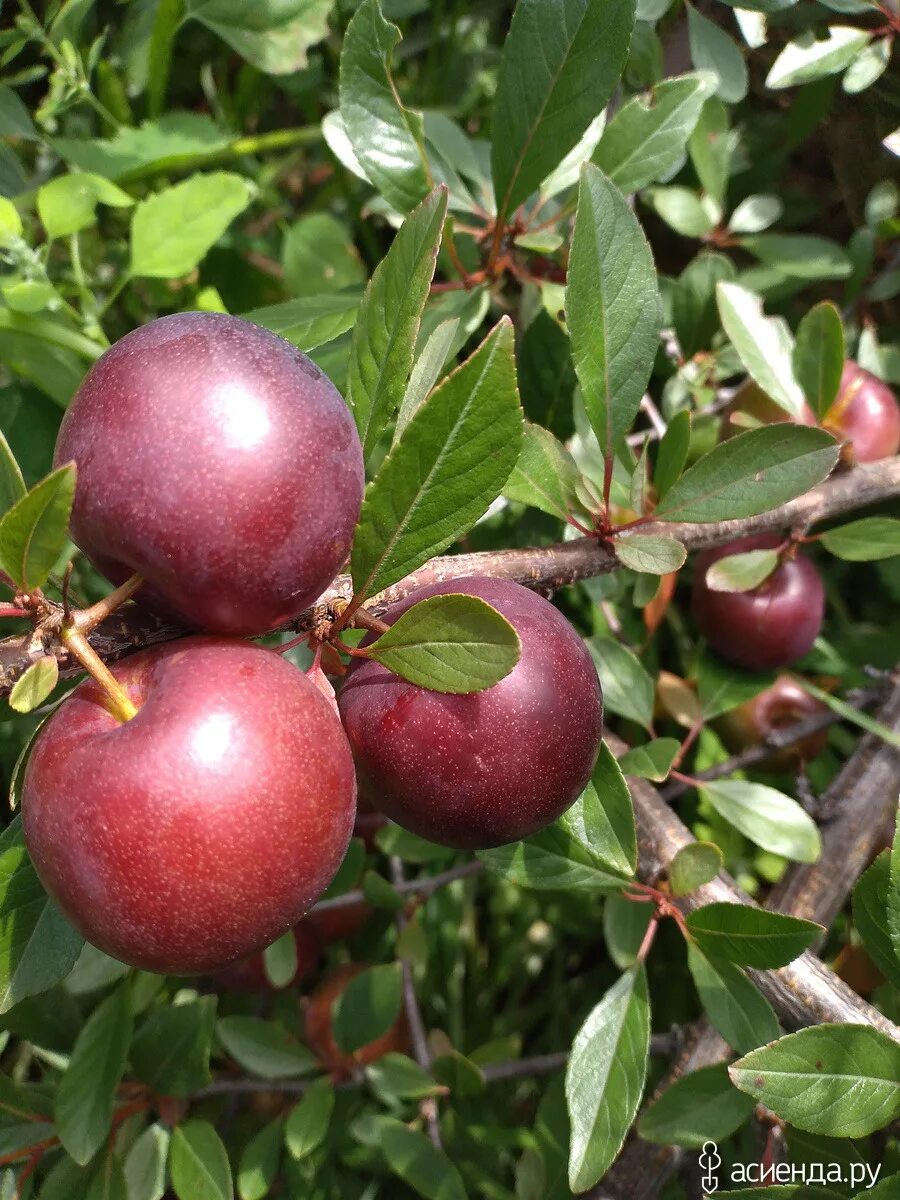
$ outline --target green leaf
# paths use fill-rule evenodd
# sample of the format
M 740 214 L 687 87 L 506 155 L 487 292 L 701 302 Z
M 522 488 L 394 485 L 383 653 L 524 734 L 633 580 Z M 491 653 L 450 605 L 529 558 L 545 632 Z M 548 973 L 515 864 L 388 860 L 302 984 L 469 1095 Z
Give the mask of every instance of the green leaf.
M 441 692 L 466 694 L 492 687 L 512 671 L 519 659 L 521 644 L 515 629 L 498 611 L 477 597 L 459 594 L 446 594 L 428 598 L 410 607 L 368 649 L 368 655 L 395 673 L 422 687 Z
M 377 0 L 363 0 L 347 27 L 341 52 L 339 81 L 340 111 L 346 133 L 356 157 L 368 178 L 394 209 L 406 214 L 423 199 L 430 185 L 426 170 L 422 116 L 404 107 L 399 98 L 391 73 L 392 55 L 402 36 L 398 28 L 384 19 Z
M 890 852 L 884 851 L 858 880 L 853 892 L 853 913 L 854 923 L 866 949 L 880 972 L 896 986 L 900 988 L 900 960 L 892 943 L 888 920 L 888 907 L 890 891 Z
M 823 301 L 816 305 L 803 317 L 798 328 L 793 360 L 795 375 L 812 409 L 821 420 L 838 395 L 845 357 L 843 326 L 839 312 L 831 302 Z
M 209 996 L 190 1002 L 153 1009 L 134 1037 L 130 1056 L 135 1075 L 162 1095 L 186 1095 L 209 1083 L 209 1063 L 216 1016 L 216 999 Z
M 698 120 L 704 101 L 717 83 L 711 72 L 699 72 L 661 81 L 648 94 L 634 97 L 618 110 L 604 131 L 592 160 L 624 194 L 633 193 L 666 176 L 682 161 L 686 144 Z
M 276 988 L 287 987 L 295 978 L 298 966 L 297 945 L 293 930 L 289 930 L 264 949 L 263 953 L 264 969 L 267 980 Z
M 179 1200 L 233 1200 L 232 1177 L 226 1149 L 212 1125 L 205 1121 L 193 1119 L 177 1126 L 172 1133 L 169 1161 L 172 1185 Z
M 74 496 L 76 477 L 75 465 L 70 463 L 55 470 L 15 503 L 0 520 L 0 566 L 24 591 L 29 592 L 44 584 L 66 545 L 68 523 Z
M 712 1024 L 737 1053 L 745 1053 L 779 1036 L 779 1024 L 771 1005 L 741 968 L 722 958 L 704 955 L 698 947 L 688 943 L 688 966 L 700 999 Z
M 686 560 L 687 554 L 683 544 L 670 537 L 644 534 L 636 532 L 630 535 L 621 535 L 617 537 L 614 544 L 617 557 L 624 567 L 635 571 L 657 575 L 667 574 L 679 570 Z
M 700 13 L 692 4 L 687 9 L 689 41 L 692 61 L 696 69 L 713 71 L 717 77 L 717 94 L 728 104 L 738 104 L 746 96 L 748 88 L 748 72 L 740 50 L 729 35 L 715 23 Z
M 900 810 L 898 810 L 890 863 L 890 875 L 888 887 L 887 908 L 887 923 L 896 958 L 900 961 Z
M 512 324 L 504 317 L 470 358 L 440 384 L 416 412 L 366 492 L 351 559 L 354 588 L 358 598 L 383 590 L 447 547 L 470 528 L 502 490 L 517 459 L 521 440 L 521 411 L 516 390 Z
M 786 234 L 768 232 L 741 238 L 741 245 L 782 276 L 809 281 L 848 278 L 852 272 L 852 264 L 849 256 L 840 245 L 830 239 L 804 234 Z
M 0 430 L 0 518 L 19 500 L 25 495 L 27 490 L 22 473 L 5 435 Z
M 70 972 L 79 956 L 83 943 L 81 937 L 68 925 L 42 887 L 25 849 L 20 816 L 16 815 L 0 836 L 0 1013 L 6 1013 L 23 999 L 49 990 Z
M 783 213 L 783 204 L 779 196 L 768 194 L 756 194 L 747 197 L 736 206 L 728 222 L 728 231 L 738 234 L 754 234 L 769 228 Z
M 662 500 L 683 472 L 690 446 L 691 432 L 691 415 L 689 410 L 681 410 L 670 421 L 665 432 L 659 442 L 653 474 L 653 481 L 658 501 Z
M 237 1174 L 238 1194 L 241 1200 L 262 1200 L 271 1194 L 271 1190 L 280 1167 L 283 1136 L 283 1124 L 280 1118 L 263 1127 L 247 1144 L 241 1156 Z
M 718 284 L 716 291 L 722 326 L 749 375 L 773 401 L 796 419 L 803 414 L 804 396 L 793 370 L 794 341 L 789 328 L 781 317 L 772 318 L 764 316 L 760 298 L 739 285 L 723 281 Z
M 378 1145 L 391 1170 L 419 1195 L 428 1200 L 466 1200 L 466 1190 L 459 1172 L 450 1159 L 443 1151 L 434 1146 L 427 1136 L 406 1126 L 396 1119 L 378 1118 Z
M 99 1160 L 87 1191 L 84 1200 L 128 1200 L 127 1191 L 127 1185 L 121 1160 L 111 1153 L 107 1153 Z
M 669 881 L 673 895 L 678 896 L 687 895 L 714 879 L 722 868 L 723 859 L 721 851 L 715 844 L 708 842 L 695 842 L 682 847 L 676 854 L 669 866 Z
M 831 1137 L 860 1138 L 878 1130 L 900 1115 L 900 1044 L 871 1026 L 826 1023 L 785 1036 L 772 1044 L 750 1052 L 728 1069 L 734 1084 L 797 1128 Z
M 574 1040 L 566 1073 L 566 1096 L 571 1124 L 569 1167 L 569 1187 L 576 1192 L 586 1191 L 602 1177 L 617 1155 L 637 1111 L 644 1085 L 649 1051 L 650 1016 L 645 969 L 640 963 L 624 974 L 590 1013 Z
M 575 145 L 607 103 L 624 68 L 635 17 L 634 0 L 518 0 L 504 45 L 493 111 L 491 163 L 499 222 L 530 196 Z
M 723 958 L 734 964 L 768 969 L 784 966 L 800 955 L 823 931 L 821 926 L 812 922 L 736 903 L 718 902 L 703 906 L 687 916 L 687 927 L 696 944 L 705 955 Z
M 633 872 L 628 835 L 627 815 L 621 798 L 615 791 L 602 800 L 596 790 L 590 784 L 582 797 L 561 819 L 526 840 L 478 852 L 477 857 L 494 873 L 520 886 L 535 890 L 561 890 L 598 893 L 618 891 Z
M 160 1124 L 153 1124 L 145 1129 L 134 1142 L 124 1161 L 124 1171 L 128 1200 L 161 1200 L 165 1193 L 167 1173 L 166 1168 L 169 1150 L 170 1132 Z
M 305 351 L 309 351 L 338 337 L 353 327 L 360 305 L 360 295 L 351 293 L 300 298 L 253 310 L 244 314 L 244 318 L 279 335 Z
M 150 195 L 137 205 L 132 224 L 130 274 L 136 277 L 175 278 L 188 274 L 197 266 L 235 218 L 248 207 L 253 196 L 253 186 L 242 176 L 224 171 L 207 174 L 197 174 L 173 186 Z
M 324 1077 L 313 1082 L 288 1116 L 285 1126 L 285 1143 L 289 1153 L 297 1161 L 308 1156 L 321 1145 L 327 1134 L 335 1103 L 334 1087 L 329 1077 Z
M 785 88 L 811 82 L 843 70 L 868 43 L 871 36 L 869 31 L 849 26 L 833 25 L 828 28 L 827 36 L 819 39 L 809 30 L 784 46 L 772 66 L 766 79 L 766 86 L 773 89 Z
M 332 1008 L 332 1028 L 336 1044 L 344 1053 L 351 1054 L 386 1034 L 397 1020 L 402 1007 L 402 970 L 399 963 L 389 963 L 370 968 L 354 977 L 335 1001 Z
M 662 737 L 628 750 L 618 761 L 623 774 L 636 776 L 658 782 L 662 782 L 667 778 L 674 760 L 680 749 L 680 744 L 676 738 Z
M 193 112 L 169 112 L 155 120 L 147 121 L 134 128 L 122 126 L 111 139 L 54 138 L 50 144 L 62 159 L 86 172 L 121 182 L 150 173 L 167 170 L 174 172 L 196 167 L 228 147 L 233 139 L 207 115 Z
M 217 1025 L 218 1037 L 227 1052 L 244 1068 L 252 1074 L 268 1079 L 282 1079 L 299 1077 L 316 1070 L 318 1063 L 310 1051 L 274 1022 L 248 1016 L 232 1016 L 219 1019 Z
M 723 1142 L 739 1129 L 749 1118 L 755 1107 L 755 1102 L 731 1086 L 725 1063 L 700 1068 L 674 1081 L 642 1115 L 637 1126 L 638 1134 L 647 1141 L 665 1145 L 675 1145 L 695 1149 L 701 1148 L 706 1141 Z
M 581 478 L 581 473 L 567 448 L 548 431 L 541 426 L 526 422 L 520 456 L 502 492 L 507 498 L 536 507 L 552 516 L 565 520 L 581 507 L 577 494 L 577 486 Z
M 366 1077 L 376 1094 L 390 1104 L 399 1099 L 421 1099 L 435 1094 L 440 1091 L 434 1080 L 418 1063 L 401 1053 L 389 1053 L 366 1067 Z
M 889 66 L 893 47 L 893 38 L 886 37 L 871 41 L 852 61 L 844 75 L 841 88 L 848 94 L 856 94 L 865 90 L 881 77 Z
M 355 248 L 349 229 L 329 213 L 319 212 L 302 217 L 289 228 L 282 247 L 282 259 L 286 282 L 292 294 L 298 297 L 313 297 L 357 287 L 366 283 L 366 271 Z
M 39 136 L 26 106 L 12 88 L 5 86 L 0 86 L 0 137 L 6 138 L 13 137 L 22 138 L 28 140 L 38 140 Z
M 434 271 L 447 208 L 447 189 L 437 189 L 428 196 L 403 223 L 385 257 L 376 269 L 366 289 L 353 333 L 349 369 L 349 400 L 368 457 L 403 398 L 412 366 L 415 342 Z
M 398 439 L 411 418 L 437 383 L 452 352 L 460 326 L 460 318 L 453 318 L 439 324 L 426 340 L 412 370 L 406 390 L 398 412 L 395 424 L 394 441 Z
M 582 795 L 559 819 L 561 825 L 590 855 L 600 865 L 628 878 L 634 875 L 637 865 L 637 854 L 635 820 L 630 792 L 621 767 L 607 744 L 602 742 L 590 782 Z
M 634 653 L 613 637 L 593 637 L 586 643 L 595 663 L 601 683 L 606 708 L 649 729 L 652 725 L 654 697 L 654 682 Z
M 279 75 L 293 73 L 307 66 L 309 47 L 322 40 L 328 32 L 328 18 L 333 6 L 333 0 L 255 0 L 250 6 L 243 0 L 186 0 L 187 15 L 192 16 L 220 37 L 239 54 L 262 72 Z
M 669 226 L 684 237 L 700 238 L 710 233 L 717 223 L 718 212 L 714 201 L 708 200 L 689 188 L 677 185 L 654 188 L 646 194 L 646 201 Z
M 850 704 L 812 684 L 809 680 L 802 678 L 797 681 L 810 694 L 837 713 L 845 720 L 876 735 L 889 744 L 900 747 L 900 733 L 886 726 Z
M 626 900 L 621 894 L 605 897 L 603 909 L 603 922 L 604 936 L 611 959 L 620 970 L 626 970 L 634 965 L 653 913 L 653 906 Z
M 124 1071 L 133 1024 L 129 986 L 123 983 L 95 1009 L 78 1035 L 68 1066 L 61 1079 L 55 1102 L 56 1123 L 62 1145 L 75 1161 L 82 1165 L 87 1164 L 104 1142 L 110 1130 L 116 1091 Z
M 687 357 L 709 348 L 720 326 L 716 296 L 716 285 L 722 281 L 734 281 L 735 269 L 730 260 L 718 253 L 703 251 L 687 266 L 676 281 L 672 294 L 672 317 L 683 354 Z
M 57 177 L 43 185 L 37 192 L 37 206 L 39 215 L 50 240 L 73 234 L 93 224 L 98 203 L 119 208 L 132 206 L 135 202 L 131 196 L 109 180 L 100 175 L 80 172 Z
M 821 837 L 814 821 L 793 798 L 768 786 L 741 780 L 724 780 L 704 784 L 700 791 L 701 796 L 727 821 L 738 829 L 759 846 L 797 862 L 812 863 L 817 861 L 821 852 Z
M 566 290 L 566 310 L 575 368 L 582 390 L 586 412 L 604 454 L 611 455 L 619 438 L 630 429 L 638 410 L 655 359 L 660 325 L 660 304 L 652 252 L 634 213 L 618 190 L 593 164 L 586 164 L 582 172 Z
M 854 521 L 819 534 L 819 541 L 829 552 L 846 561 L 871 561 L 893 557 L 900 554 L 900 519 L 887 517 L 869 517 Z
M 698 694 L 704 719 L 708 722 L 755 697 L 775 682 L 775 672 L 763 673 L 747 672 L 724 662 L 715 655 L 708 653 L 701 655 L 698 672 Z
M 724 203 L 730 172 L 734 140 L 731 135 L 728 111 L 722 101 L 714 97 L 706 101 L 689 143 L 690 157 L 703 191 L 719 205 Z
M 726 556 L 718 560 L 707 569 L 705 577 L 706 586 L 712 591 L 740 593 L 755 589 L 770 576 L 779 564 L 778 551 L 773 550 L 754 550 Z
M 822 430 L 798 426 L 787 422 L 747 431 L 716 446 L 690 467 L 671 489 L 656 510 L 657 519 L 702 523 L 743 518 L 769 511 L 808 491 L 827 477 L 837 460 L 839 448 L 833 438 Z
M 12 687 L 9 696 L 9 706 L 19 713 L 28 713 L 41 705 L 55 688 L 59 678 L 58 660 L 52 656 L 44 656 L 29 666 Z

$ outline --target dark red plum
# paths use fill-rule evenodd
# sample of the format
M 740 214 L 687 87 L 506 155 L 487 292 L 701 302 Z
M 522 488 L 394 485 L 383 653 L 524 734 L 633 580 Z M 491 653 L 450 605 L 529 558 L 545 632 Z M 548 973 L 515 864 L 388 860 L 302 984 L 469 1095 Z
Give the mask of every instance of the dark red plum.
M 758 535 L 704 551 L 697 556 L 693 592 L 693 613 L 699 630 L 714 650 L 725 659 L 749 670 L 768 670 L 789 665 L 808 653 L 820 631 L 824 613 L 824 589 L 820 575 L 812 562 L 800 552 L 782 562 L 758 588 L 745 592 L 716 592 L 706 585 L 706 571 L 722 557 L 759 549 L 775 549 L 782 541 L 777 535 Z
M 781 674 L 770 687 L 722 716 L 717 723 L 717 728 L 726 746 L 734 752 L 758 745 L 773 734 L 811 718 L 828 712 L 827 706 L 804 689 L 798 680 L 787 674 Z M 828 741 L 828 730 L 823 728 L 780 750 L 773 749 L 759 765 L 772 770 L 788 771 L 817 757 L 824 749 Z
M 112 668 L 114 675 L 139 711 L 123 723 L 109 712 L 107 695 L 90 679 L 81 684 L 48 721 L 35 744 L 24 778 L 22 808 L 26 844 L 39 876 L 68 919 L 92 943 L 129 965 L 166 974 L 211 973 L 267 946 L 301 919 L 329 884 L 345 855 L 355 816 L 355 779 L 349 745 L 332 706 L 301 672 L 273 652 L 247 643 L 197 636 L 141 652 Z
M 508 676 L 484 692 L 466 695 L 443 694 L 412 685 L 373 661 L 356 660 L 339 693 L 339 708 L 354 753 L 361 795 L 402 826 L 434 842 L 457 848 L 485 848 L 524 838 L 549 824 L 575 801 L 589 781 L 602 736 L 602 698 L 596 670 L 583 641 L 550 602 L 516 583 L 488 578 L 468 578 L 425 587 L 390 609 L 383 619 L 390 625 L 416 602 L 437 594 L 462 593 L 479 597 L 499 610 L 517 630 L 522 644 L 520 661 Z
M 838 397 L 823 418 L 822 426 L 846 444 L 843 457 L 852 462 L 865 463 L 891 457 L 900 450 L 900 408 L 893 392 L 886 383 L 851 360 L 845 362 Z
M 246 320 L 221 314 L 199 312 L 163 317 L 121 338 L 89 371 L 64 418 L 56 448 L 55 463 L 77 462 L 78 476 L 71 528 L 73 539 L 97 567 L 117 585 L 136 572 L 147 581 L 138 601 L 191 627 L 228 635 L 257 635 L 288 621 L 319 596 L 345 563 L 360 508 L 364 483 L 362 452 L 353 417 L 329 379 L 298 348 Z

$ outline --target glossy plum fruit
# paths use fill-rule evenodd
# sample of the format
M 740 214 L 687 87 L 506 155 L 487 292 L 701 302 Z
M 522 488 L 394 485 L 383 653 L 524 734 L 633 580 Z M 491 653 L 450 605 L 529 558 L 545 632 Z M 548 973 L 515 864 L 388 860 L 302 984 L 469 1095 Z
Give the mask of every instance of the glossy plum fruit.
M 727 660 L 749 670 L 769 670 L 789 665 L 808 653 L 820 631 L 824 614 L 824 589 L 820 575 L 812 562 L 801 553 L 783 561 L 759 587 L 747 592 L 717 592 L 708 587 L 705 574 L 711 565 L 724 557 L 753 550 L 777 548 L 781 540 L 777 535 L 759 535 L 703 551 L 697 556 L 693 592 L 693 613 L 698 628 L 714 651 Z
M 809 694 L 796 679 L 787 674 L 780 674 L 772 685 L 754 697 L 722 716 L 717 724 L 717 730 L 728 749 L 735 752 L 764 743 L 772 734 L 829 711 L 824 703 Z M 789 771 L 817 757 L 824 749 L 828 741 L 828 729 L 824 728 L 808 735 L 800 741 L 779 750 L 775 748 L 759 765 L 778 771 Z
M 514 582 L 472 577 L 425 587 L 391 608 L 383 619 L 389 625 L 416 602 L 437 594 L 460 593 L 476 596 L 495 607 L 518 630 L 522 654 L 511 674 L 480 694 L 454 695 L 430 691 L 403 680 L 375 662 L 356 659 L 339 693 L 339 708 L 354 753 L 361 795 L 405 828 L 431 841 L 457 848 L 484 848 L 524 838 L 549 824 L 577 799 L 590 778 L 602 735 L 602 698 L 596 670 L 583 641 L 550 602 Z
M 346 964 L 335 969 L 309 997 L 305 1015 L 305 1036 L 308 1046 L 324 1066 L 337 1079 L 346 1079 L 357 1069 L 372 1063 L 392 1052 L 405 1053 L 410 1045 L 409 1030 L 403 1011 L 386 1033 L 349 1055 L 338 1047 L 333 1032 L 333 1006 L 350 982 L 367 968 L 361 964 Z
M 194 628 L 227 635 L 258 635 L 291 619 L 320 596 L 345 562 L 360 509 L 364 482 L 362 451 L 352 415 L 332 383 L 303 353 L 281 338 L 243 319 L 220 314 L 196 312 L 160 318 L 120 339 L 89 371 L 62 422 L 55 455 L 56 464 L 75 460 L 78 474 L 71 528 L 74 541 L 109 579 L 118 584 L 136 572 L 147 581 L 137 599 L 162 614 Z
M 876 461 L 895 455 L 900 447 L 900 409 L 893 391 L 879 378 L 849 359 L 845 364 L 838 396 L 823 418 L 822 426 L 845 444 L 842 455 L 847 461 L 863 463 Z
M 197 636 L 141 652 L 112 668 L 114 675 L 139 711 L 124 723 L 111 714 L 106 696 L 92 679 L 81 684 L 44 726 L 29 760 L 23 785 L 22 808 L 26 844 L 41 880 L 69 920 L 92 943 L 129 965 L 168 974 L 211 973 L 264 948 L 299 921 L 329 884 L 346 853 L 355 815 L 355 782 L 350 749 L 333 707 L 301 672 L 273 652 L 246 643 Z

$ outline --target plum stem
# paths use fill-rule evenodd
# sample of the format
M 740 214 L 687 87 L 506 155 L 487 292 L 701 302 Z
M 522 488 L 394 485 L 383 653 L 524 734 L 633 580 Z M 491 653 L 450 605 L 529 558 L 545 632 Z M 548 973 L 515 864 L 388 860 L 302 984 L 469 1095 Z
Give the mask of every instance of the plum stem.
M 377 633 L 382 634 L 388 631 L 389 627 L 386 623 L 370 613 L 365 608 L 361 607 L 353 614 L 353 624 L 358 627 L 364 628 Z
M 74 624 L 61 628 L 59 636 L 62 643 L 99 685 L 106 695 L 108 709 L 117 720 L 124 723 L 136 716 L 138 710 L 122 687 L 79 629 Z
M 121 585 L 95 604 L 74 614 L 73 619 L 73 626 L 81 634 L 86 636 L 104 620 L 111 615 L 137 592 L 144 582 L 140 575 L 134 574 Z

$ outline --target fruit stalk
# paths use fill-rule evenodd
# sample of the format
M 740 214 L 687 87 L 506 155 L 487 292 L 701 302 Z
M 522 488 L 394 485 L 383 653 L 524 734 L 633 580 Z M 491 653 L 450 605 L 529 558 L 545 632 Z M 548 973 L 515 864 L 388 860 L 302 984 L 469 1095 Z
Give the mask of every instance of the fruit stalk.
M 102 689 L 106 695 L 108 709 L 117 720 L 124 723 L 136 716 L 138 710 L 106 665 L 90 644 L 84 634 L 73 623 L 60 631 L 60 639 L 68 651 L 76 658 Z

